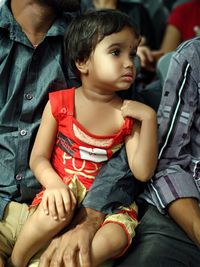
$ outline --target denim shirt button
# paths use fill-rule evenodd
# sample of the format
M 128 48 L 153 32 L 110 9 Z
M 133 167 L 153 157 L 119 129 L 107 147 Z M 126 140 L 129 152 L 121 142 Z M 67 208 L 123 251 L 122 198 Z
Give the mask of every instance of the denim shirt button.
M 18 180 L 19 181 L 23 179 L 21 178 L 23 178 L 21 174 L 17 174 L 15 177 L 17 181 Z
M 20 131 L 20 135 L 23 136 L 27 135 L 27 131 L 24 129 Z
M 26 95 L 25 93 L 25 98 L 28 100 L 32 100 L 33 96 L 31 93 L 27 93 Z

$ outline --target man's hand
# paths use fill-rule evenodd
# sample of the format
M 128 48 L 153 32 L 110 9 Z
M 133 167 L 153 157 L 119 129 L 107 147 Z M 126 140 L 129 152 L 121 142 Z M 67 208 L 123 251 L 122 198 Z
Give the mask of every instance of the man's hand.
M 100 227 L 104 219 L 105 215 L 99 212 L 89 209 L 82 208 L 77 215 L 71 224 L 70 229 L 59 237 L 53 240 L 47 249 L 41 257 L 39 267 L 49 267 L 54 266 L 61 267 L 65 266 L 70 267 L 74 267 L 78 266 L 85 267 L 91 267 L 91 244 L 95 234 Z

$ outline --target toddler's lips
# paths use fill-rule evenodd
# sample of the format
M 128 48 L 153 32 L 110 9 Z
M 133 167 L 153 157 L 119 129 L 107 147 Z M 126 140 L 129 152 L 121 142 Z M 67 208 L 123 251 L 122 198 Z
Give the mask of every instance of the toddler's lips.
M 133 76 L 129 74 L 124 75 L 122 76 L 123 80 L 124 80 L 128 82 L 133 82 Z

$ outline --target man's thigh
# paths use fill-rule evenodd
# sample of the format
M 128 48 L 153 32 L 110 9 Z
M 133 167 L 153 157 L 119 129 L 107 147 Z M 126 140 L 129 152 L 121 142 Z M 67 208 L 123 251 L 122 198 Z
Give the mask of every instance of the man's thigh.
M 6 206 L 3 218 L 0 222 L 0 253 L 6 260 L 11 255 L 13 247 L 16 241 L 18 235 L 23 225 L 27 219 L 29 215 L 29 212 L 28 207 L 26 204 L 22 204 L 15 202 L 11 202 Z
M 171 266 L 176 267 L 200 267 L 200 251 L 197 247 L 185 234 L 171 219 L 159 213 L 157 209 L 150 205 L 142 218 L 140 223 L 136 230 L 136 235 L 131 246 L 127 252 L 123 257 L 119 259 L 115 262 L 114 266 L 119 267 L 128 267 L 132 266 L 137 267 L 167 267 Z
M 15 202 L 10 202 L 6 207 L 4 214 L 4 216 L 2 221 L 0 221 L 0 256 L 2 256 L 5 260 L 9 258 L 11 254 L 17 238 L 20 232 L 22 227 L 27 220 L 30 215 L 34 212 L 34 209 L 29 210 L 28 205 Z M 46 248 L 45 248 L 41 250 L 30 260 L 29 267 L 38 267 L 39 265 L 39 261 L 42 254 Z M 109 261 L 104 264 L 99 267 L 111 267 L 112 265 L 112 261 Z

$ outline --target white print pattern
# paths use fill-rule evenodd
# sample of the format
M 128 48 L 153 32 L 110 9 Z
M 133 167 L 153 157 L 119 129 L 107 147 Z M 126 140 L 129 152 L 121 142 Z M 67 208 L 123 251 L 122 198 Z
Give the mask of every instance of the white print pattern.
M 80 151 L 80 155 L 81 159 L 87 160 L 95 162 L 102 162 L 108 160 L 108 158 L 107 153 L 105 149 L 93 148 L 89 148 L 81 146 L 79 147 Z
M 106 147 L 111 145 L 113 141 L 113 138 L 97 139 L 94 138 L 89 136 L 80 129 L 74 124 L 73 125 L 73 130 L 76 137 L 83 142 L 87 143 L 88 144 L 93 146 Z

